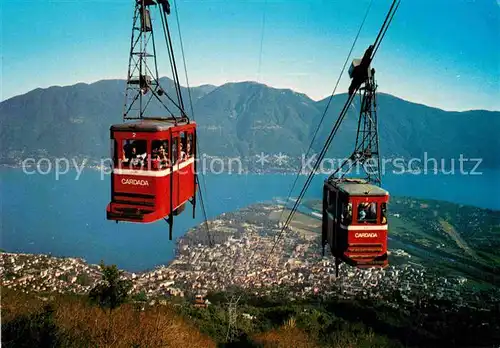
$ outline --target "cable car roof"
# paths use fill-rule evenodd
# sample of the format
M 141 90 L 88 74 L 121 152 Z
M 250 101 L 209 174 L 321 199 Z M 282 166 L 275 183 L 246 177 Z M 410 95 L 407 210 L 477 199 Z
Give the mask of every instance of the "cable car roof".
M 342 191 L 350 195 L 357 196 L 380 196 L 389 195 L 388 191 L 385 190 L 375 185 L 371 184 L 365 180 L 359 179 L 350 179 L 342 178 L 344 179 L 331 180 L 327 182 L 341 191 Z
M 112 125 L 110 131 L 137 131 L 150 132 L 165 131 L 173 127 L 184 126 L 190 124 L 195 124 L 195 122 L 184 119 L 182 120 L 178 120 L 177 123 L 173 120 L 145 119 L 138 121 Z

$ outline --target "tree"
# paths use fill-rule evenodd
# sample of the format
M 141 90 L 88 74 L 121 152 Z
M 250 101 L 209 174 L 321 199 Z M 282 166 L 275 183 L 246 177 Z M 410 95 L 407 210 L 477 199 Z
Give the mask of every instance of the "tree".
M 147 302 L 148 298 L 146 293 L 144 290 L 133 296 L 133 300 L 143 302 Z
M 109 309 L 111 311 L 127 301 L 129 293 L 132 287 L 132 280 L 120 279 L 123 272 L 119 271 L 116 265 L 106 266 L 102 260 L 100 264 L 102 272 L 102 282 L 98 284 L 90 291 L 89 296 L 90 300 L 98 305 L 103 309 Z

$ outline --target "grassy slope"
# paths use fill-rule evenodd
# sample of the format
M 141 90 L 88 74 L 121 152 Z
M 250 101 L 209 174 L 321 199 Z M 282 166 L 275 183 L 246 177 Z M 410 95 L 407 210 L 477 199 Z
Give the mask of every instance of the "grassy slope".
M 215 342 L 210 338 L 202 334 L 191 324 L 182 319 L 170 306 L 158 306 L 150 308 L 146 311 L 136 310 L 132 304 L 123 305 L 110 315 L 97 307 L 89 305 L 84 297 L 72 296 L 56 296 L 44 299 L 37 296 L 2 288 L 2 347 L 40 347 L 44 346 L 59 347 L 89 346 L 108 347 L 151 347 L 166 346 L 179 347 L 183 346 L 196 347 L 216 347 Z
M 406 197 L 393 197 L 390 202 L 389 211 L 389 250 L 403 249 L 412 255 L 412 261 L 420 263 L 444 274 L 462 275 L 471 280 L 473 285 L 500 285 L 500 211 L 495 211 L 441 201 L 418 199 Z M 315 211 L 321 211 L 321 202 L 315 201 L 309 201 L 304 204 Z M 396 257 L 390 256 L 390 263 L 394 264 L 403 261 Z
M 500 269 L 498 261 L 500 257 L 500 212 L 468 206 L 459 205 L 442 201 L 414 199 L 405 197 L 396 197 L 391 202 L 390 211 L 399 215 L 399 217 L 389 216 L 390 229 L 389 234 L 393 240 L 389 247 L 400 247 L 406 250 L 418 258 L 420 262 L 446 274 L 460 274 L 472 280 L 477 284 L 500 284 Z
M 169 302 L 163 305 L 125 304 L 110 314 L 88 303 L 83 296 L 58 295 L 44 297 L 3 288 L 2 293 L 2 346 L 9 347 L 78 347 L 82 346 L 115 347 L 208 347 L 225 346 L 248 347 L 295 347 L 299 348 L 332 347 L 396 347 L 401 346 L 377 334 L 362 324 L 350 324 L 339 319 L 333 332 L 323 332 L 321 327 L 328 328 L 332 321 L 316 310 L 299 309 L 275 304 L 270 308 L 265 309 L 243 304 L 239 311 L 252 312 L 256 318 L 252 320 L 240 316 L 232 341 L 227 341 L 227 314 L 224 303 L 213 304 L 207 309 L 195 309 L 187 302 L 177 306 Z
M 245 292 L 216 293 L 208 296 L 211 303 L 207 309 L 194 308 L 190 302 L 157 304 L 150 306 L 143 303 L 131 303 L 123 305 L 111 314 L 88 304 L 85 297 L 79 296 L 44 295 L 29 294 L 2 288 L 2 346 L 9 347 L 233 347 L 294 347 L 298 348 L 331 347 L 415 347 L 447 346 L 454 347 L 489 346 L 500 339 L 499 306 L 493 303 L 484 308 L 468 308 L 452 309 L 452 304 L 445 301 L 429 302 L 424 297 L 412 307 L 398 309 L 387 305 L 383 299 L 379 301 L 330 299 L 325 301 L 315 298 L 291 302 L 282 294 L 275 297 L 255 297 Z M 227 304 L 229 296 L 242 296 L 237 308 L 238 318 L 231 339 L 227 341 L 228 327 Z

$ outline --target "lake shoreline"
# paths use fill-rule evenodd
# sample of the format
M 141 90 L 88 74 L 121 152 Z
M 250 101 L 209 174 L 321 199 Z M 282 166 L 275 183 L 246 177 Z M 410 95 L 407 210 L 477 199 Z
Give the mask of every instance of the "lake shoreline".
M 106 207 L 110 199 L 109 178 L 101 179 L 98 171 L 84 171 L 77 183 L 71 175 L 57 179 L 48 175 L 23 175 L 19 169 L 3 168 L 1 172 L 2 178 L 2 248 L 7 250 L 58 255 L 76 255 L 84 258 L 91 263 L 98 263 L 103 256 L 109 262 L 116 264 L 122 269 L 137 270 L 153 269 L 159 265 L 169 264 L 176 257 L 177 238 L 203 222 L 203 212 L 198 204 L 195 220 L 189 213 L 179 215 L 174 221 L 174 240 L 169 242 L 167 228 L 164 222 L 148 224 L 114 223 L 106 219 Z M 220 175 L 206 176 L 205 206 L 209 221 L 223 214 L 234 212 L 257 203 L 268 202 L 278 199 L 285 200 L 296 176 L 269 174 L 265 175 L 250 174 L 246 175 Z M 432 199 L 456 204 L 457 209 L 461 206 L 470 206 L 493 211 L 500 210 L 500 206 L 492 193 L 491 182 L 498 174 L 494 172 L 483 178 L 456 178 L 384 177 L 384 186 L 391 194 L 390 202 L 402 196 L 418 199 Z M 323 177 L 317 175 L 303 201 L 320 199 Z M 290 198 L 294 200 L 305 178 L 299 178 L 295 189 Z

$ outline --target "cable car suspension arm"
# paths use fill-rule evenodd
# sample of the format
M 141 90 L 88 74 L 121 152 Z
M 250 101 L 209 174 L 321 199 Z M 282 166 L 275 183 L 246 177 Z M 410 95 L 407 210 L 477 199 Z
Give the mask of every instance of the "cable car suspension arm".
M 184 107 L 180 90 L 179 78 L 176 69 L 176 65 L 173 53 L 173 46 L 165 16 L 170 13 L 170 6 L 168 0 L 135 0 L 135 8 L 130 45 L 130 54 L 124 110 L 123 116 L 124 120 L 149 118 L 152 119 L 159 119 L 156 117 L 145 117 L 146 111 L 153 98 L 157 100 L 161 106 L 167 110 L 168 114 L 167 118 L 172 119 L 177 123 L 177 118 L 167 105 L 171 103 L 179 110 L 182 118 L 187 118 Z M 154 34 L 154 27 L 151 17 L 151 10 L 154 8 L 159 8 L 162 21 L 162 27 L 167 45 L 171 65 L 174 84 L 177 96 L 177 101 L 171 98 L 160 85 L 156 53 L 156 48 Z M 148 62 L 149 57 L 153 60 L 155 66 L 152 70 Z M 161 98 L 164 94 L 169 101 L 168 103 Z M 146 49 L 152 45 L 152 51 L 150 54 Z M 138 113 L 132 116 L 132 112 Z M 165 117 L 158 117 L 164 119 Z
M 304 196 L 312 181 L 317 170 L 341 124 L 354 98 L 362 83 L 366 81 L 368 77 L 368 69 L 371 63 L 374 58 L 374 54 L 378 49 L 384 37 L 388 27 L 391 23 L 394 16 L 395 12 L 399 6 L 400 0 L 394 0 L 386 16 L 383 24 L 374 43 L 368 47 L 360 63 L 357 67 L 357 72 L 354 71 L 352 81 L 349 90 L 348 98 L 341 111 L 339 116 L 332 129 L 300 193 L 294 205 L 274 242 L 273 246 L 269 255 L 273 252 L 276 246 L 284 232 L 288 227 L 296 212 Z M 341 167 L 335 171 L 334 176 L 340 169 Z
M 325 118 L 333 98 L 335 94 L 346 67 L 350 59 L 353 50 L 355 46 L 365 22 L 368 15 L 370 11 L 373 0 L 369 4 L 366 11 L 360 26 L 344 63 L 340 74 L 337 80 L 333 90 L 328 100 L 327 104 L 315 131 L 305 156 L 305 158 L 308 158 L 310 152 Z M 295 177 L 295 179 L 290 190 L 287 199 L 284 201 L 287 202 L 291 196 L 295 187 L 299 177 L 304 168 L 301 166 Z M 284 205 L 280 215 L 279 221 L 282 220 L 286 205 Z

